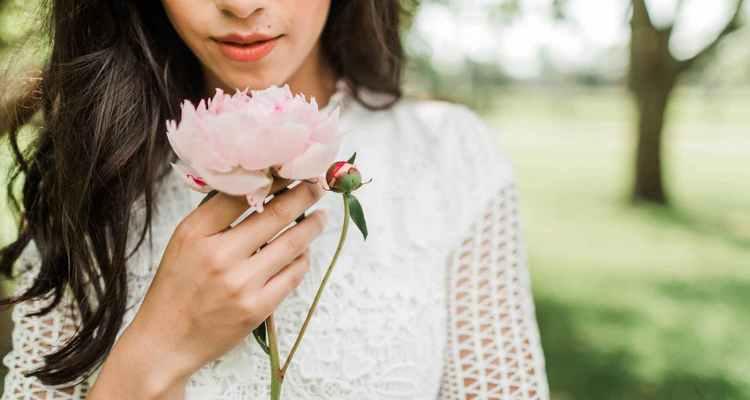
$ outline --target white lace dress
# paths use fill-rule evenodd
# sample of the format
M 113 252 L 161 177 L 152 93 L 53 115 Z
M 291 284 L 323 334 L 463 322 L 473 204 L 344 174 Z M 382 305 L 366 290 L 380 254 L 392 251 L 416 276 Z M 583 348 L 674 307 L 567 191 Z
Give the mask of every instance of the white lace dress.
M 548 400 L 548 387 L 520 225 L 517 193 L 510 162 L 498 149 L 493 133 L 477 115 L 464 106 L 435 101 L 404 99 L 388 111 L 374 112 L 360 106 L 341 82 L 331 102 L 342 105 L 341 123 L 346 135 L 338 159 L 346 159 L 355 151 L 363 177 L 374 181 L 357 192 L 367 216 L 369 233 L 367 241 L 353 228 L 313 319 L 285 379 L 282 396 L 287 399 L 412 399 L 503 399 Z M 96 378 L 96 373 L 72 386 L 53 388 L 23 376 L 24 371 L 39 366 L 43 355 L 61 346 L 74 330 L 78 320 L 65 306 L 68 296 L 53 312 L 41 318 L 23 317 L 46 301 L 26 302 L 14 307 L 13 349 L 2 361 L 9 368 L 2 400 L 33 399 L 83 399 Z M 187 386 L 187 400 L 244 400 L 269 398 L 269 361 L 250 334 L 236 348 L 194 373 Z M 126 328 L 137 312 L 174 227 L 204 196 L 183 186 L 175 173 L 165 181 L 153 224 L 153 248 L 149 248 L 147 239 L 129 263 L 129 308 L 122 329 Z M 339 195 L 329 192 L 309 210 L 329 208 L 329 225 L 311 245 L 311 269 L 302 284 L 281 304 L 275 313 L 282 359 L 286 356 L 335 249 L 344 215 Z M 27 288 L 38 267 L 38 255 L 32 241 L 17 264 L 24 271 L 16 291 Z M 379 97 L 365 91 L 370 100 Z

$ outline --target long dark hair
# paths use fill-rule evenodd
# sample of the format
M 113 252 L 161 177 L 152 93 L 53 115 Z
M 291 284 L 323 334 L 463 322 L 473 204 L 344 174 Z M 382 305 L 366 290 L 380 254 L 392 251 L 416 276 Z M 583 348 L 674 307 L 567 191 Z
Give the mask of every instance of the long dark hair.
M 45 356 L 45 365 L 25 375 L 38 377 L 44 384 L 61 385 L 89 375 L 105 360 L 123 320 L 127 300 L 126 261 L 144 241 L 151 225 L 152 208 L 157 192 L 154 185 L 164 177 L 174 156 L 162 131 L 165 119 L 175 119 L 182 99 L 198 100 L 202 95 L 203 79 L 199 62 L 174 31 L 160 2 L 108 0 L 49 0 L 41 7 L 49 13 L 43 26 L 50 39 L 51 53 L 36 85 L 13 104 L 0 109 L 0 131 L 7 131 L 15 163 L 9 174 L 8 199 L 19 222 L 18 238 L 0 251 L 0 273 L 12 278 L 14 263 L 32 239 L 41 256 L 40 270 L 31 287 L 18 297 L 0 300 L 0 307 L 47 296 L 52 291 L 54 300 L 46 307 L 26 317 L 44 315 L 57 306 L 69 285 L 82 321 L 73 339 L 55 353 Z M 402 96 L 401 85 L 404 56 L 400 35 L 400 20 L 408 10 L 399 0 L 333 0 L 321 39 L 323 51 L 337 76 L 348 84 L 356 100 L 370 109 L 388 108 Z M 126 249 L 133 203 L 141 198 L 145 201 L 145 222 L 135 249 Z M 44 119 L 32 142 L 22 151 L 18 144 L 19 131 L 38 110 Z M 371 106 L 360 95 L 363 88 L 394 95 L 392 103 Z M 14 182 L 23 173 L 25 177 L 22 189 L 22 208 L 13 193 Z

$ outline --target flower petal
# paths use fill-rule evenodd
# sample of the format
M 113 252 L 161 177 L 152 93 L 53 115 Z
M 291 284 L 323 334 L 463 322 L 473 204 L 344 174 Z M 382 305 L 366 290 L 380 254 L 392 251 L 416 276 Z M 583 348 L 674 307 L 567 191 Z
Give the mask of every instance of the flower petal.
M 289 179 L 299 180 L 306 179 L 317 176 L 324 175 L 330 165 L 335 159 L 339 149 L 341 138 L 339 137 L 329 144 L 312 143 L 304 153 L 291 161 L 283 164 L 278 173 L 282 177 Z
M 233 168 L 222 154 L 220 145 L 217 139 L 216 129 L 214 129 L 215 120 L 219 117 L 215 115 L 205 115 L 199 116 L 190 103 L 187 101 L 183 108 L 183 115 L 176 131 L 172 133 L 173 139 L 177 144 L 180 152 L 183 156 L 181 158 L 194 168 L 200 165 L 205 168 L 210 168 L 216 171 L 223 172 L 228 172 Z M 205 105 L 199 106 L 205 108 Z
M 200 175 L 187 165 L 181 162 L 175 163 L 170 163 L 179 173 L 185 183 L 191 188 L 197 191 L 204 193 L 210 192 L 213 188 L 204 181 L 206 180 L 199 176 Z
M 265 198 L 270 194 L 271 184 L 267 185 L 269 186 L 262 187 L 252 193 L 246 195 L 246 198 L 250 207 L 256 207 L 256 211 L 260 213 L 264 212 L 264 202 Z
M 223 173 L 203 169 L 199 166 L 194 166 L 194 170 L 210 185 L 217 190 L 232 195 L 245 195 L 259 191 L 260 189 L 268 187 L 269 191 L 273 180 L 268 170 L 248 171 L 238 167 L 234 168 L 230 173 Z
M 340 136 L 338 128 L 340 109 L 337 107 L 320 123 L 315 127 L 311 139 L 319 143 L 329 143 L 335 140 L 339 136 Z
M 262 169 L 287 162 L 303 153 L 306 148 L 309 135 L 309 127 L 292 122 L 287 122 L 279 125 L 267 125 L 258 127 L 256 132 L 242 136 L 240 146 L 245 150 L 240 156 L 240 166 L 248 170 Z
M 184 153 L 181 149 L 181 144 L 177 137 L 177 125 L 176 121 L 172 120 L 168 120 L 166 123 L 167 130 L 166 133 L 169 143 L 175 153 L 180 159 L 184 159 Z

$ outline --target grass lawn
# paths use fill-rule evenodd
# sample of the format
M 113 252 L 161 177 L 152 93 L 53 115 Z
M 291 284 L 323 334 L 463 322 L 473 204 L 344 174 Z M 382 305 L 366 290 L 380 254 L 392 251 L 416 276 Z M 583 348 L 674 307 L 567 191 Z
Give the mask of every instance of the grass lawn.
M 547 89 L 510 89 L 499 92 L 493 113 L 485 117 L 500 132 L 499 142 L 514 162 L 521 191 L 522 215 L 551 388 L 554 400 L 645 399 L 705 400 L 750 399 L 750 306 L 750 170 L 747 163 L 750 152 L 750 90 L 710 94 L 695 89 L 680 91 L 671 109 L 667 135 L 667 184 L 674 208 L 630 207 L 626 201 L 630 186 L 634 142 L 632 106 L 621 90 Z

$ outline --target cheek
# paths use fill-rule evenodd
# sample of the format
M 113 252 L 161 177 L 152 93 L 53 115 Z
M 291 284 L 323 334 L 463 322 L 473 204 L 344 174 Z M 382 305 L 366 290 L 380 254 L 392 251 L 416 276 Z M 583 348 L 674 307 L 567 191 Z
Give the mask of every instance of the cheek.
M 309 48 L 311 44 L 316 42 L 320 35 L 324 27 L 330 6 L 330 0 L 307 0 L 305 1 L 294 1 L 290 9 L 292 16 L 294 35 L 298 43 Z
M 208 33 L 204 32 L 206 26 L 208 26 L 212 10 L 210 8 L 212 2 L 198 2 L 190 0 L 163 0 L 162 2 L 171 23 L 174 28 L 186 44 L 199 56 L 204 45 L 204 40 Z

